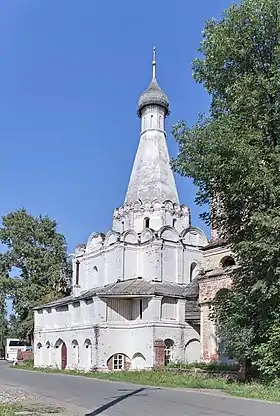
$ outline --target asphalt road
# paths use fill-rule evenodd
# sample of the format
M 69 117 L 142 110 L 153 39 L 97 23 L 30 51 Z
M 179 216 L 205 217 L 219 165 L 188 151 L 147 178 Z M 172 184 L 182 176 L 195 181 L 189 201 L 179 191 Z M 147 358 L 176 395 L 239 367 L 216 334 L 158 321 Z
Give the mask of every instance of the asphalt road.
M 49 374 L 12 369 L 5 362 L 0 362 L 0 388 L 5 385 L 11 387 L 25 389 L 32 393 L 48 399 L 60 405 L 72 406 L 80 409 L 79 414 L 89 416 L 103 415 L 114 416 L 161 416 L 165 415 L 172 416 L 261 416 L 265 415 L 272 416 L 280 416 L 280 404 L 275 404 L 243 399 L 237 399 L 209 392 L 201 392 L 190 390 L 177 390 L 146 387 L 129 384 L 58 374 Z

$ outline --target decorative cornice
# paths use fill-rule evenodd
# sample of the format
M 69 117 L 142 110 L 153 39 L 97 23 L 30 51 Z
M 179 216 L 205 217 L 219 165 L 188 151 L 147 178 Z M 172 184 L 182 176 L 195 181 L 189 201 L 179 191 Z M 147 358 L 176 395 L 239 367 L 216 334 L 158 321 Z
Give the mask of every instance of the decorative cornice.
M 156 200 L 148 200 L 142 201 L 137 199 L 134 203 L 130 204 L 125 204 L 115 209 L 113 214 L 114 218 L 122 218 L 131 212 L 145 212 L 149 211 L 150 212 L 164 210 L 173 214 L 177 215 L 178 217 L 183 216 L 187 216 L 190 212 L 189 208 L 185 205 L 180 205 L 169 200 L 163 201 L 163 202 Z

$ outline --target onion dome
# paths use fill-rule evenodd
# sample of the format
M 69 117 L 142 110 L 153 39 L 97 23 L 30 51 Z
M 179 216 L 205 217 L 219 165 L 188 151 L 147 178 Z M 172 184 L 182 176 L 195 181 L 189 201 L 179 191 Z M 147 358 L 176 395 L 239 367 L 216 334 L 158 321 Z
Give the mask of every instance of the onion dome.
M 167 96 L 164 91 L 160 87 L 156 79 L 156 65 L 155 46 L 153 52 L 153 59 L 152 63 L 153 73 L 152 81 L 148 87 L 141 95 L 139 99 L 138 106 L 138 116 L 141 117 L 142 111 L 144 107 L 151 105 L 157 105 L 165 109 L 165 115 L 169 115 L 169 101 Z

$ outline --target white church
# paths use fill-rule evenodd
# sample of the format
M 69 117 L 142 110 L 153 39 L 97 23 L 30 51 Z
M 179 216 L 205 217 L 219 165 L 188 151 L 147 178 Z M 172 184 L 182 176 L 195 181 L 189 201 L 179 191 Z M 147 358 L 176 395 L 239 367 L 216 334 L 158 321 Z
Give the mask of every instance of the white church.
M 138 105 L 138 113 L 141 123 L 140 139 L 123 206 L 116 209 L 113 214 L 112 229 L 106 233 L 93 232 L 86 243 L 77 246 L 73 260 L 73 295 L 36 308 L 35 313 L 34 350 L 35 366 L 96 371 L 131 369 L 149 369 L 163 366 L 176 361 L 192 362 L 201 360 L 202 354 L 200 331 L 200 309 L 198 305 L 198 275 L 203 259 L 203 248 L 209 244 L 204 232 L 191 225 L 189 207 L 180 204 L 170 162 L 166 141 L 165 120 L 169 113 L 169 100 L 156 81 L 156 62 L 154 49 L 152 68 L 152 80 L 147 89 L 141 94 Z

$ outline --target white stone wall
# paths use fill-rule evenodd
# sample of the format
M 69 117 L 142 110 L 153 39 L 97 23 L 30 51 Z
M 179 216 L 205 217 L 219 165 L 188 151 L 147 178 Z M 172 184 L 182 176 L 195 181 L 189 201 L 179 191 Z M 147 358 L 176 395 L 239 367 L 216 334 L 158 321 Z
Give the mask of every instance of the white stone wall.
M 186 346 L 192 339 L 197 341 L 197 352 L 199 355 L 199 336 L 195 330 L 187 324 L 165 323 L 134 323 L 128 326 L 117 322 L 109 327 L 104 325 L 84 326 L 69 328 L 62 331 L 46 330 L 39 332 L 35 332 L 34 347 L 35 366 L 39 366 L 44 367 L 49 366 L 61 368 L 61 346 L 63 341 L 66 345 L 67 349 L 67 369 L 73 369 L 90 370 L 94 368 L 101 370 L 108 370 L 107 363 L 111 356 L 118 353 L 124 354 L 128 356 L 132 363 L 131 369 L 135 368 L 136 363 L 133 363 L 134 357 L 140 355 L 144 357 L 141 363 L 138 362 L 138 368 L 152 368 L 154 360 L 154 341 L 158 339 L 171 339 L 174 343 L 173 355 L 172 360 L 177 361 L 182 361 L 190 359 L 194 353 L 188 357 L 186 355 Z M 37 348 L 38 343 L 41 343 L 42 348 Z
M 173 227 L 166 226 L 155 232 L 149 229 L 143 230 L 141 234 L 137 234 L 132 230 L 128 230 L 121 235 L 110 234 L 102 239 L 98 239 L 95 235 L 93 236 L 94 244 L 90 238 L 86 251 L 74 258 L 74 263 L 79 259 L 80 265 L 79 287 L 75 286 L 75 276 L 73 280 L 74 284 L 74 293 L 78 294 L 82 291 L 116 282 L 118 279 L 123 280 L 141 277 L 147 280 L 171 281 L 177 283 L 189 283 L 191 280 L 191 268 L 193 264 L 197 265 L 196 270 L 197 275 L 198 269 L 202 263 L 203 257 L 200 247 L 207 244 L 207 240 L 204 234 L 199 230 L 195 228 L 187 229 L 179 236 L 177 230 Z
M 44 366 L 61 367 L 61 352 L 62 344 L 66 343 L 67 353 L 67 368 L 77 368 L 85 370 L 89 370 L 94 367 L 103 370 L 107 370 L 107 361 L 113 355 L 119 353 L 127 355 L 131 361 L 133 367 L 152 368 L 154 359 L 153 342 L 158 339 L 172 339 L 174 343 L 174 360 L 185 360 L 185 349 L 188 342 L 195 339 L 198 347 L 195 353 L 199 354 L 199 336 L 196 331 L 185 322 L 185 299 L 164 298 L 159 296 L 154 298 L 112 299 L 103 300 L 96 298 L 72 303 L 66 307 L 52 308 L 52 312 L 47 314 L 45 310 L 35 312 L 34 354 L 35 366 Z M 140 300 L 142 304 L 142 319 L 140 313 Z M 133 360 L 138 356 L 137 365 Z M 37 348 L 38 344 L 42 344 L 42 348 Z M 140 356 L 145 358 L 140 360 Z

